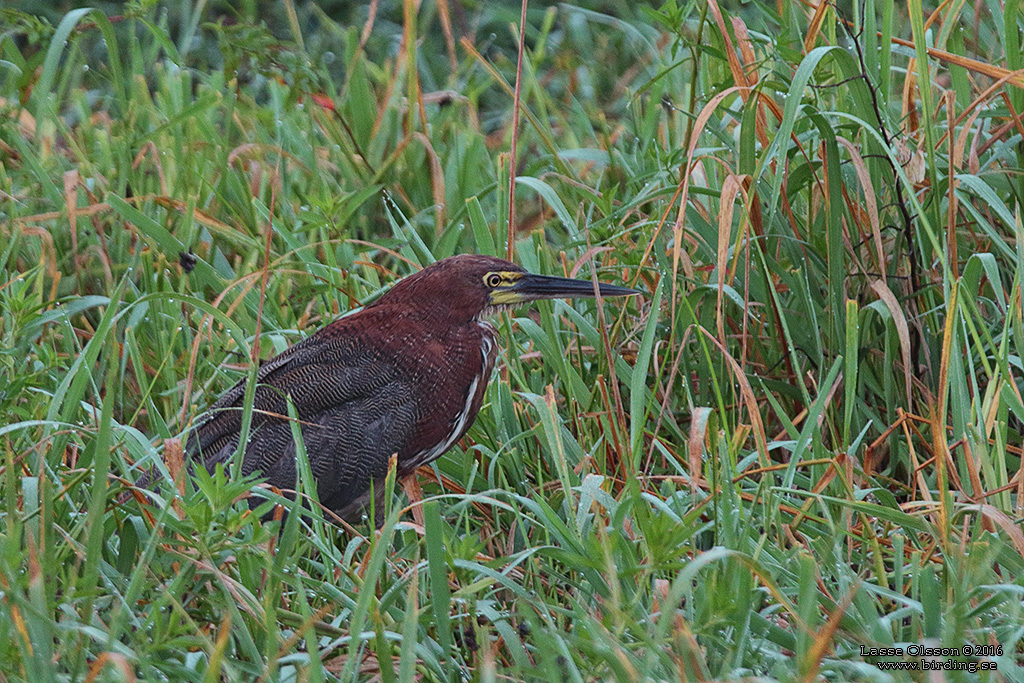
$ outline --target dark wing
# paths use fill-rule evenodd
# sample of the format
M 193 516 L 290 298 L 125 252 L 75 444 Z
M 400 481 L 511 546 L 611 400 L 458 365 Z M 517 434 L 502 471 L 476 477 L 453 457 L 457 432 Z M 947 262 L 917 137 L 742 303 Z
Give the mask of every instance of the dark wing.
M 243 476 L 259 471 L 269 484 L 285 489 L 295 489 L 297 478 L 296 454 L 285 396 L 290 396 L 299 418 L 303 440 L 322 504 L 336 511 L 345 510 L 351 518 L 353 501 L 362 500 L 372 481 L 385 476 L 391 453 L 402 452 L 414 435 L 418 412 L 412 389 L 392 362 L 371 345 L 315 335 L 264 363 L 258 371 L 249 441 L 246 446 L 242 466 Z M 205 415 L 189 439 L 187 449 L 190 455 L 212 472 L 217 463 L 226 463 L 236 451 L 241 428 L 245 379 L 222 396 Z

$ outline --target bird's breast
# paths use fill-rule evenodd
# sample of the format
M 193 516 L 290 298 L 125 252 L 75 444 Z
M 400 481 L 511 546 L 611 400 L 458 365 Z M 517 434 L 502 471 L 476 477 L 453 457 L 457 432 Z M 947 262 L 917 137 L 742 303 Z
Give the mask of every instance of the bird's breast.
M 402 473 L 411 471 L 438 458 L 461 438 L 473 423 L 480 409 L 497 354 L 497 347 L 494 327 L 485 322 L 475 322 L 453 334 L 423 339 L 420 351 L 441 362 L 425 363 L 424 374 L 412 380 L 425 383 L 427 390 L 423 395 L 421 418 L 418 422 L 417 434 L 404 458 L 400 458 Z

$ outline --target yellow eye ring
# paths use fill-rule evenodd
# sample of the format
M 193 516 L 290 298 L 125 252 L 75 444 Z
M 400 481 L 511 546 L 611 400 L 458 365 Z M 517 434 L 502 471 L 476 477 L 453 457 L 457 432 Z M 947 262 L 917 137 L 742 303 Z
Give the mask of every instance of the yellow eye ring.
M 499 273 L 490 273 L 485 276 L 485 284 L 491 288 L 495 288 L 502 283 L 502 279 Z

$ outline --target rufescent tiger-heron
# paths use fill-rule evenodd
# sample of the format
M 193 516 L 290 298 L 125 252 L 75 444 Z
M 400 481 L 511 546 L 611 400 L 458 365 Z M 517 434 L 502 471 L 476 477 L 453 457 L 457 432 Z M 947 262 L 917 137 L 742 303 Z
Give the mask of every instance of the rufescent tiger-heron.
M 287 397 L 293 402 L 320 503 L 348 522 L 357 522 L 373 500 L 376 526 L 383 522 L 385 480 L 391 455 L 397 454 L 397 477 L 402 478 L 440 457 L 466 433 L 478 414 L 497 357 L 496 332 L 488 318 L 505 309 L 541 299 L 593 297 L 596 289 L 591 281 L 532 274 L 510 262 L 489 256 L 464 254 L 445 258 L 403 279 L 373 303 L 326 326 L 313 335 L 262 363 L 257 373 L 250 432 L 241 466 L 242 476 L 258 472 L 268 484 L 287 491 L 297 488 L 296 447 L 288 414 Z M 212 473 L 219 462 L 226 465 L 237 450 L 242 424 L 246 380 L 241 380 L 200 416 L 185 445 L 188 457 Z M 639 292 L 625 287 L 601 284 L 596 288 L 602 297 L 630 296 Z

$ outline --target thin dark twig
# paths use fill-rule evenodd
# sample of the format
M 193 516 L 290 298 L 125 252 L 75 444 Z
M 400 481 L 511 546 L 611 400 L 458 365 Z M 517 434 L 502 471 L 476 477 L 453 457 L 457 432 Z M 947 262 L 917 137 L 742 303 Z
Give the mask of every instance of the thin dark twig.
M 833 83 L 823 84 L 808 84 L 813 89 L 824 89 L 835 88 L 853 81 L 860 80 L 866 80 L 866 74 L 859 74 Z
M 907 207 L 895 163 L 887 155 L 886 159 L 892 171 L 896 197 L 895 203 L 903 220 L 903 232 L 907 247 L 910 274 L 908 300 L 911 306 L 917 308 L 917 296 L 920 290 L 919 277 L 919 267 L 914 247 L 913 230 L 913 220 Z M 847 34 L 854 46 L 862 75 L 871 98 L 872 108 L 881 134 L 887 147 L 892 148 L 892 139 L 883 119 L 878 99 L 877 89 L 870 79 L 862 47 L 859 40 L 863 31 L 863 26 L 856 34 L 851 31 L 848 22 L 835 2 L 830 3 L 840 20 L 839 23 Z M 920 367 L 921 338 L 918 330 L 914 328 L 911 338 L 911 352 L 912 362 L 915 369 Z

